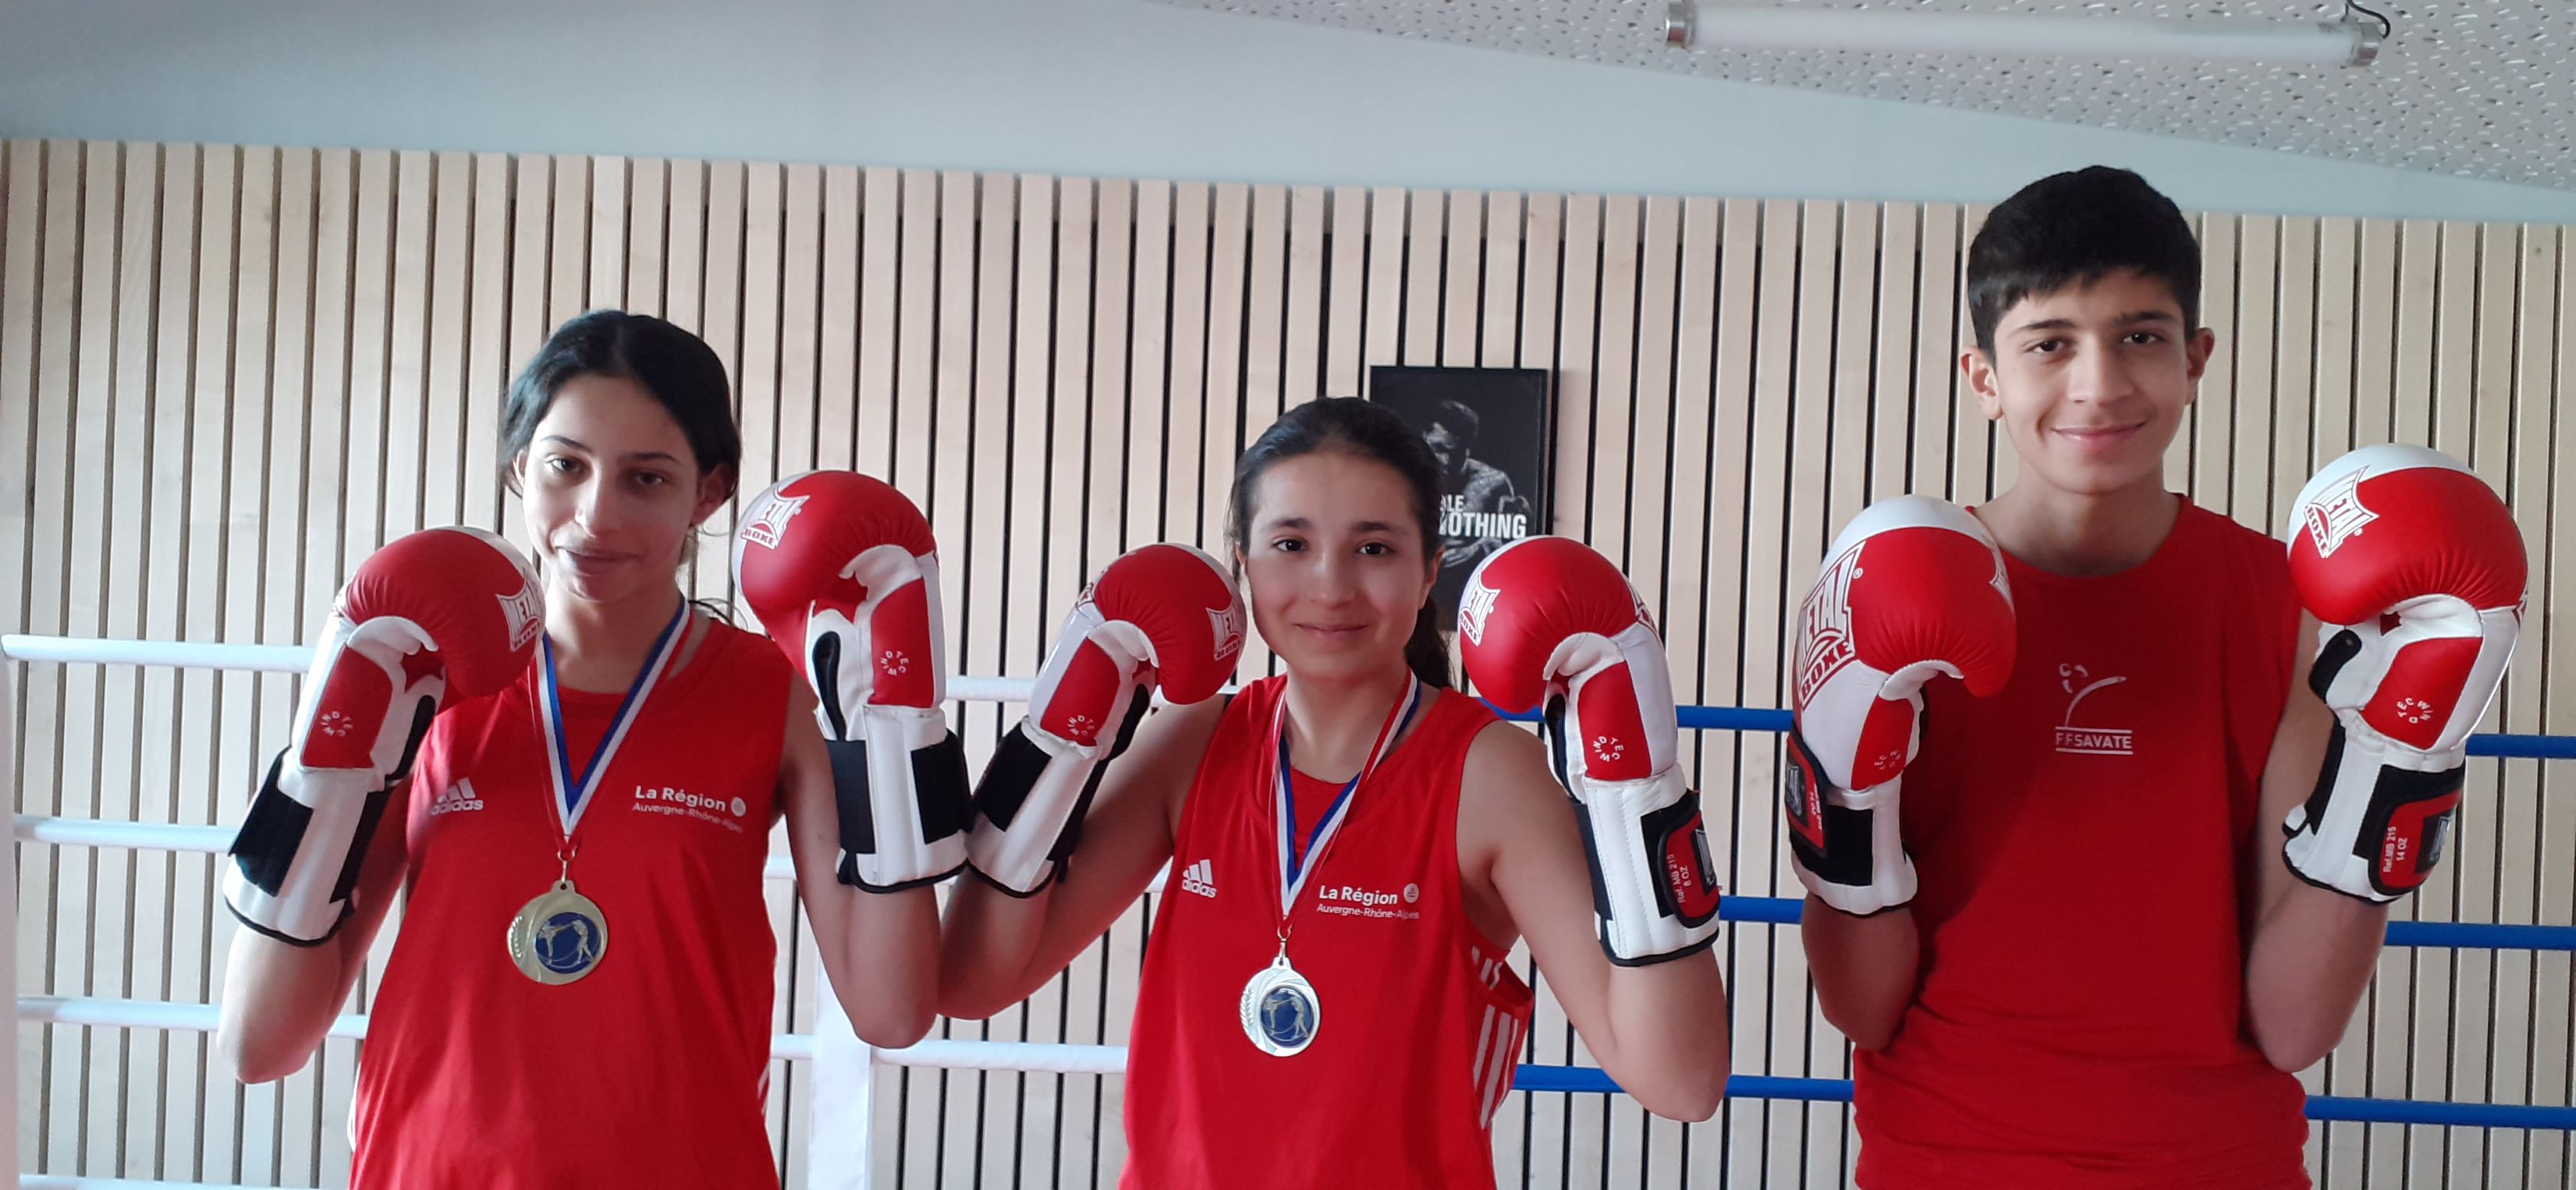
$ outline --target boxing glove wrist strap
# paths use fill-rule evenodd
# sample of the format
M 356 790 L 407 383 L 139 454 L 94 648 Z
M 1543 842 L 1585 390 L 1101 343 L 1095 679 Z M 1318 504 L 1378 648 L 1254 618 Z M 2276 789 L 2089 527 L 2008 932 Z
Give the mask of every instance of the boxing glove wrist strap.
M 2306 802 L 2294 808 L 2284 822 L 2283 859 L 2306 882 L 2374 903 L 2388 903 L 2422 886 L 2442 857 L 2463 788 L 2466 749 L 2427 752 L 2396 745 L 2371 728 L 2357 713 L 2339 711 L 2317 784 Z
M 940 709 L 863 705 L 855 717 L 856 739 L 826 739 L 836 798 L 841 856 L 836 872 L 839 882 L 870 892 L 890 892 L 937 883 L 964 867 L 969 780 L 963 747 Z
M 1143 688 L 1126 685 L 1112 711 L 1119 725 L 1114 737 L 1085 746 L 1057 738 L 1036 725 L 1036 711 L 1006 734 L 973 793 L 974 825 L 965 842 L 968 865 L 976 875 L 1005 892 L 1020 897 L 1033 895 L 1063 875 L 1080 836 L 1081 823 L 1111 763 L 1125 750 L 1150 703 Z
M 1794 870 L 1804 888 L 1834 909 L 1854 916 L 1866 916 L 1906 905 L 1914 897 L 1917 885 L 1915 869 L 1902 843 L 1897 801 L 1902 777 L 1892 778 L 1859 795 L 1832 785 L 1801 731 L 1793 727 L 1789 737 L 1789 758 L 1781 773 L 1783 801 Z
M 1667 768 L 1642 780 L 1612 781 L 1587 776 L 1573 752 L 1563 700 L 1557 700 L 1547 716 L 1547 735 L 1555 769 L 1576 805 L 1593 888 L 1599 938 L 1606 954 L 1615 965 L 1642 966 L 1690 955 L 1712 944 L 1718 932 L 1719 886 L 1707 845 L 1698 792 L 1689 788 L 1677 768 Z

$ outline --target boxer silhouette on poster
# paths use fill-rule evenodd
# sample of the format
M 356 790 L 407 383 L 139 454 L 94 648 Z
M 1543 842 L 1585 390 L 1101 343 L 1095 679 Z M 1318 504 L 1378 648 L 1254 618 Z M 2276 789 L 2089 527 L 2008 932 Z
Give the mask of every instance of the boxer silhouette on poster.
M 1440 615 L 1453 620 L 1467 578 L 1486 557 L 1511 542 L 1547 532 L 1546 485 L 1547 372 L 1535 369 L 1496 369 L 1381 367 L 1371 369 L 1371 399 L 1388 407 L 1421 432 L 1442 474 L 1440 533 L 1443 560 L 1433 593 Z

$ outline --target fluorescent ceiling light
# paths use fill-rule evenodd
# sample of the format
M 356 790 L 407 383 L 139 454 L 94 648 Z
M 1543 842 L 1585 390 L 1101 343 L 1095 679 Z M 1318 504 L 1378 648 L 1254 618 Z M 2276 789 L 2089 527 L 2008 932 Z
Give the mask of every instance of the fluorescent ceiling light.
M 1666 32 L 1668 45 L 1696 50 L 1731 49 L 2082 57 L 2112 59 L 2173 59 L 2351 66 L 2367 65 L 2376 57 L 2381 39 L 2377 24 L 2350 19 L 2336 22 L 2266 22 L 2222 18 L 2158 19 L 2127 17 L 2077 17 L 2031 14 L 1752 7 L 1726 0 L 1670 0 Z

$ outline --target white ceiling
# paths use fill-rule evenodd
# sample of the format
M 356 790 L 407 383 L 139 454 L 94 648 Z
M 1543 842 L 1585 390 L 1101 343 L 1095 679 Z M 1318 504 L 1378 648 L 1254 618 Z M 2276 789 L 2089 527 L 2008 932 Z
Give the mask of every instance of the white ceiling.
M 2503 182 L 2576 190 L 2576 0 L 2387 0 L 2373 5 L 2395 25 L 2375 64 L 2359 68 L 1840 52 L 1682 51 L 1663 44 L 1664 0 L 1158 0 L 1163 3 L 1514 52 L 2199 139 Z M 2332 21 L 2345 11 L 2339 0 L 1703 0 L 1702 5 L 2043 14 L 2032 19 L 2081 19 L 2087 15 L 2268 21 Z M 1639 112 L 1640 120 L 1723 119 L 1716 108 L 1704 112 Z

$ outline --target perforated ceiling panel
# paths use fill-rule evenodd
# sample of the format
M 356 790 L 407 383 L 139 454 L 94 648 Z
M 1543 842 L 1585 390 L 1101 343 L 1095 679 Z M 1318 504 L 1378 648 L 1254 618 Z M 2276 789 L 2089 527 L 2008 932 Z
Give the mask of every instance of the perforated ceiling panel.
M 1678 50 L 1663 44 L 1664 0 L 1160 0 L 1166 3 L 1516 52 L 2217 141 L 2508 182 L 2576 190 L 2576 0 L 2418 0 L 2377 4 L 2395 26 L 2374 65 L 2359 68 L 1816 51 Z M 2033 19 L 2115 15 L 2140 18 L 2310 22 L 2340 18 L 2345 6 L 2316 0 L 1700 0 L 1704 5 L 2034 14 Z

